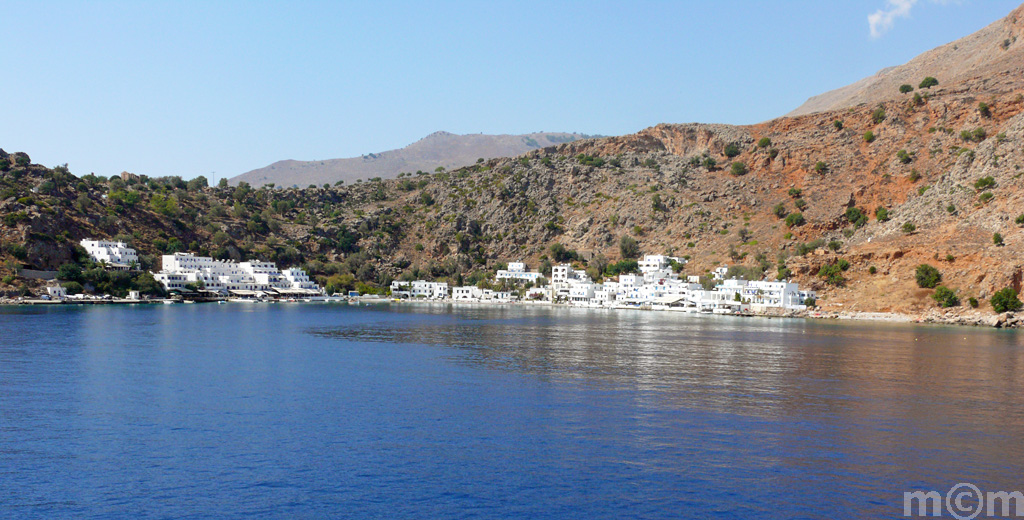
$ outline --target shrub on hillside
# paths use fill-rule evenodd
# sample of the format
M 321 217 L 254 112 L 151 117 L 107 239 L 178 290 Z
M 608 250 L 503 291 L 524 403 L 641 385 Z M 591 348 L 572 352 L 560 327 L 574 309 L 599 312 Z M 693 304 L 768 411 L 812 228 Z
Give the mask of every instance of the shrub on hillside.
M 990 301 L 994 311 L 998 313 L 1019 311 L 1024 306 L 1018 297 L 1018 293 L 1012 287 L 1008 287 L 994 293 Z
M 739 145 L 736 143 L 729 143 L 724 148 L 723 152 L 727 157 L 732 158 L 739 155 L 741 152 Z
M 940 307 L 947 308 L 957 306 L 960 302 L 955 291 L 943 286 L 938 286 L 932 296 L 933 299 L 938 303 Z
M 928 264 L 919 264 L 915 271 L 915 279 L 918 286 L 922 288 L 935 288 L 942 280 L 942 276 L 938 269 Z
M 924 89 L 928 89 L 939 84 L 938 80 L 934 77 L 928 76 L 923 79 L 919 85 L 918 88 Z
M 801 212 L 794 212 L 786 216 L 785 221 L 786 225 L 791 228 L 797 226 L 803 225 L 806 222 Z
M 735 176 L 741 176 L 747 174 L 747 169 L 746 165 L 742 162 L 732 162 L 730 169 L 731 174 Z

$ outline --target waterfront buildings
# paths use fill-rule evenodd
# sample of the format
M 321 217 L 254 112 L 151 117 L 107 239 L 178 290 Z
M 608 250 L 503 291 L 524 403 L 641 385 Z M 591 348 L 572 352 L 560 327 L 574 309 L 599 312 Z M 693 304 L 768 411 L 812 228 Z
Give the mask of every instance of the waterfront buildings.
M 127 270 L 138 267 L 139 262 L 138 256 L 135 249 L 128 247 L 125 242 L 115 241 L 96 240 L 84 239 L 80 243 L 94 262 L 103 263 L 108 269 L 117 270 Z
M 638 262 L 639 273 L 621 273 L 616 279 L 596 283 L 583 272 L 567 264 L 552 266 L 550 284 L 543 286 L 535 286 L 523 291 L 525 300 L 563 302 L 573 306 L 608 308 L 643 308 L 721 314 L 752 313 L 768 313 L 778 311 L 797 311 L 806 309 L 804 300 L 815 296 L 813 291 L 801 291 L 796 283 L 786 281 L 750 280 L 727 278 L 728 266 L 720 266 L 712 272 L 713 288 L 705 288 L 699 276 L 690 276 L 683 280 L 673 268 L 686 262 L 681 259 L 660 255 L 648 255 Z M 449 296 L 447 284 L 419 280 L 414 282 L 393 282 L 392 295 L 397 297 L 441 299 L 450 298 L 454 301 L 505 301 L 517 299 L 519 295 L 514 292 L 500 292 L 473 286 L 453 287 Z M 508 270 L 500 270 L 503 280 L 528 280 L 509 273 L 526 273 L 524 264 L 513 263 Z M 538 273 L 532 280 L 541 280 Z
M 254 260 L 240 263 L 228 260 L 221 260 L 181 252 L 162 256 L 162 270 L 153 276 L 169 291 L 184 291 L 190 286 L 225 295 L 252 296 L 263 294 L 273 294 L 283 296 L 307 296 L 320 295 L 323 291 L 315 282 L 311 281 L 303 269 L 294 266 L 281 272 L 274 263 Z

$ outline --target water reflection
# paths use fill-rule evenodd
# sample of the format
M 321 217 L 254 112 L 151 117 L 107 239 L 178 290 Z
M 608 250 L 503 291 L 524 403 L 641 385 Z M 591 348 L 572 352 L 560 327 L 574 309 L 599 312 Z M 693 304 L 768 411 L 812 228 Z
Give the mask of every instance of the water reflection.
M 789 461 L 805 469 L 817 467 L 842 468 L 844 447 L 863 452 L 847 470 L 877 478 L 879 471 L 948 471 L 950 460 L 972 460 L 971 467 L 1003 465 L 1005 461 L 1024 462 L 1019 440 L 1024 434 L 1024 342 L 1017 332 L 870 323 L 838 323 L 776 319 L 681 316 L 667 313 L 516 308 L 453 308 L 435 307 L 395 319 L 394 312 L 349 325 L 308 329 L 315 336 L 356 343 L 413 344 L 452 349 L 446 355 L 453 362 L 607 387 L 611 391 L 627 391 L 636 396 L 639 405 L 680 410 L 704 410 L 772 421 L 785 421 L 787 434 L 779 437 L 782 449 L 802 451 L 792 444 L 815 438 L 813 445 L 803 445 L 807 460 Z M 835 455 L 837 460 L 823 460 L 822 453 Z M 875 465 L 875 472 L 863 469 L 864 464 Z M 853 479 L 845 485 L 868 485 Z

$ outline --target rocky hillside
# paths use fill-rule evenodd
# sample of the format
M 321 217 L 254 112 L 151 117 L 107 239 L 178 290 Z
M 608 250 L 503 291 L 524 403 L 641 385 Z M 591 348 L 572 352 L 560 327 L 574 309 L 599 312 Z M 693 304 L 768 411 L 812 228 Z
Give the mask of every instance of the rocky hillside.
M 943 84 L 951 85 L 969 81 L 971 90 L 976 95 L 998 96 L 1016 88 L 1017 82 L 1024 73 L 1024 4 L 1008 15 L 973 34 L 924 53 L 905 64 L 880 70 L 877 74 L 844 87 L 815 96 L 786 116 L 794 116 L 892 100 L 908 96 L 899 92 L 899 87 L 905 84 L 918 87 L 922 79 L 928 76 L 942 79 Z
M 492 159 L 455 169 L 324 188 L 205 187 L 205 180 L 75 178 L 64 170 L 31 165 L 27 155 L 0 154 L 0 216 L 1 291 L 16 291 L 29 282 L 12 276 L 19 267 L 50 269 L 77 258 L 74 242 L 85 237 L 119 237 L 129 240 L 144 253 L 144 266 L 157 269 L 155 256 L 165 251 L 188 250 L 224 258 L 260 257 L 288 265 L 300 263 L 333 287 L 383 288 L 394 278 L 429 278 L 474 283 L 489 278 L 504 262 L 524 260 L 543 269 L 552 262 L 572 261 L 596 277 L 614 277 L 614 263 L 634 253 L 629 239 L 637 240 L 640 251 L 689 256 L 686 274 L 701 274 L 724 263 L 741 266 L 746 276 L 793 279 L 820 292 L 819 306 L 826 311 L 896 312 L 919 315 L 951 311 L 969 321 L 993 310 L 988 301 L 998 289 L 1021 289 L 1024 258 L 1024 76 L 985 69 L 990 76 L 949 81 L 941 73 L 921 72 L 939 79 L 936 87 L 876 103 L 813 113 L 749 126 L 662 124 L 628 136 L 573 141 L 535 150 L 518 157 Z M 924 263 L 937 269 L 941 285 L 956 294 L 955 306 L 940 311 L 934 287 L 920 287 L 915 272 Z
M 351 184 L 357 180 L 368 180 L 375 177 L 393 178 L 402 172 L 433 171 L 439 167 L 450 169 L 471 165 L 481 158 L 488 158 L 516 156 L 532 150 L 588 137 L 581 134 L 565 133 L 536 133 L 520 135 L 493 135 L 475 134 L 459 135 L 446 132 L 436 132 L 416 142 L 400 149 L 370 154 L 355 158 L 308 161 L 285 160 L 239 175 L 229 180 L 233 186 L 243 181 L 255 186 L 267 184 L 302 187 L 310 185 L 335 184 L 340 181 Z

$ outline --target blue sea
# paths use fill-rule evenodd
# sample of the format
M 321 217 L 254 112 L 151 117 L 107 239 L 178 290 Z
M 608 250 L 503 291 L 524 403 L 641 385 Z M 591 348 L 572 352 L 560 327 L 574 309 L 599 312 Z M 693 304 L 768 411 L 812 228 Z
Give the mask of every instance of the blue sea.
M 985 491 L 1024 490 L 1024 334 L 997 330 L 892 324 L 682 315 L 664 312 L 590 310 L 534 306 L 280 304 L 0 307 L 0 518 L 530 518 L 821 518 L 903 518 L 903 492 L 947 489 L 968 482 Z

